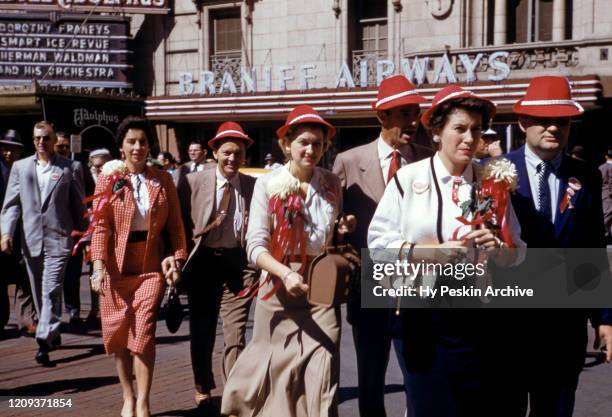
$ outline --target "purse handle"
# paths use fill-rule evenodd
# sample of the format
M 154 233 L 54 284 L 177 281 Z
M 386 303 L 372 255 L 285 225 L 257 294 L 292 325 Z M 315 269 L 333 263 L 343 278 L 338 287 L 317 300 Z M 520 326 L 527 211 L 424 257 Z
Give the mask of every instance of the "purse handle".
M 332 237 L 332 244 L 325 247 L 325 253 L 333 252 L 337 252 L 345 247 L 346 245 L 344 242 L 345 234 L 339 234 L 339 222 L 341 218 L 346 215 L 341 212 L 334 222 L 333 232 Z

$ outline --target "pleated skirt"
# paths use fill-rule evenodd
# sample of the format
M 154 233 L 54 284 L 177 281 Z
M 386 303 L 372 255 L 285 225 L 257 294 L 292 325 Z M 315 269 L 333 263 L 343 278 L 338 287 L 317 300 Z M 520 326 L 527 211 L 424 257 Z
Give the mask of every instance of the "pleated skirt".
M 135 243 L 128 243 L 124 267 L 124 274 L 111 274 L 110 278 L 105 283 L 103 295 L 100 299 L 100 304 L 103 342 L 107 354 L 112 354 L 127 348 L 132 354 L 141 354 L 155 343 L 156 324 L 158 309 L 164 295 L 165 281 L 161 272 L 147 273 L 141 273 L 146 242 L 137 242 Z
M 323 307 L 309 305 L 305 297 L 291 299 L 282 287 L 272 298 L 265 300 L 258 298 L 255 311 L 253 338 L 238 358 L 230 373 L 223 393 L 221 413 L 242 416 L 337 417 L 337 395 L 340 368 L 339 351 L 341 320 L 339 307 Z M 269 285 L 260 290 L 259 297 L 268 292 L 273 287 Z

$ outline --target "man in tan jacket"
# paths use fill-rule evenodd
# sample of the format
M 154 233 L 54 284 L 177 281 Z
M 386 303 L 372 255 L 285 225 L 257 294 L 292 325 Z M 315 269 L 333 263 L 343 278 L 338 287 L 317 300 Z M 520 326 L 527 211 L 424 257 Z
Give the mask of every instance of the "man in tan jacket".
M 414 141 L 420 110 L 419 104 L 427 100 L 416 93 L 415 87 L 402 74 L 385 79 L 380 85 L 376 102 L 372 104 L 381 125 L 381 133 L 374 141 L 338 154 L 334 163 L 333 172 L 340 177 L 344 191 L 344 212 L 357 216 L 357 227 L 353 234 L 348 235 L 349 242 L 357 249 L 367 248 L 367 233 L 369 224 L 388 182 L 399 168 L 409 163 L 423 159 L 434 154 L 431 149 L 418 145 Z M 385 417 L 384 400 L 385 377 L 396 318 L 389 309 L 362 309 L 360 305 L 360 294 L 351 294 L 347 308 L 347 319 L 353 327 L 353 336 L 357 355 L 359 394 L 359 408 L 361 417 Z M 401 346 L 399 340 L 395 344 L 400 364 L 402 364 Z M 402 372 L 406 375 L 403 365 Z

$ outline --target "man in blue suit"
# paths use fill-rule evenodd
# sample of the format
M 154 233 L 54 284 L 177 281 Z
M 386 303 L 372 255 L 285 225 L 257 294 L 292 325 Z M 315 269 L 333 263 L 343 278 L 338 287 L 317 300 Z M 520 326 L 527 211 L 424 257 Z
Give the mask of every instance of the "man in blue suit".
M 563 150 L 568 142 L 571 118 L 584 112 L 583 108 L 571 98 L 569 82 L 564 78 L 547 76 L 532 78 L 525 97 L 515 104 L 512 110 L 519 115 L 519 126 L 525 134 L 526 144 L 505 156 L 516 165 L 519 177 L 518 190 L 512 197 L 512 203 L 522 228 L 522 238 L 530 248 L 605 248 L 601 199 L 601 176 L 587 164 L 564 155 Z M 528 403 L 531 416 L 569 417 L 573 414 L 575 392 L 586 353 L 588 318 L 596 331 L 596 339 L 604 342 L 607 348 L 606 362 L 612 360 L 612 313 L 610 309 L 586 310 L 570 309 L 512 311 L 512 319 L 499 324 L 508 327 L 504 342 L 508 355 L 503 359 L 508 365 L 500 379 L 504 380 L 502 414 L 510 416 L 525 416 Z M 539 348 L 545 351 L 538 355 Z

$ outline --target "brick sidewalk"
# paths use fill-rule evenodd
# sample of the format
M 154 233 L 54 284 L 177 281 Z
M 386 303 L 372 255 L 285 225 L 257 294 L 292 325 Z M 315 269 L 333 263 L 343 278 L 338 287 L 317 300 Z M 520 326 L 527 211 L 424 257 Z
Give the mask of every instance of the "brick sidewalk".
M 8 340 L 0 340 L 0 397 L 12 397 L 71 398 L 73 408 L 53 409 L 8 409 L 8 401 L 0 401 L 0 417 L 75 416 L 118 417 L 122 404 L 121 391 L 115 369 L 113 358 L 104 354 L 99 331 L 76 334 L 63 332 L 61 347 L 49 355 L 56 364 L 55 368 L 41 368 L 33 359 L 37 349 L 34 339 L 15 336 L 15 330 L 8 327 Z M 193 383 L 191 372 L 187 321 L 185 320 L 176 335 L 169 335 L 164 322 L 158 322 L 157 340 L 157 357 L 151 397 L 151 408 L 154 416 L 194 416 Z M 576 403 L 575 417 L 612 417 L 612 367 L 599 364 L 588 368 L 582 373 Z M 357 377 L 353 344 L 350 326 L 344 322 L 342 331 L 340 400 L 339 411 L 341 417 L 357 417 Z M 402 378 L 393 352 L 388 373 L 385 399 L 388 417 L 402 417 L 404 412 L 404 397 L 402 391 Z M 214 369 L 218 372 L 222 345 L 221 330 L 219 326 L 217 341 L 214 352 Z M 82 279 L 83 318 L 87 314 L 89 297 L 86 277 Z M 218 388 L 212 393 L 219 398 L 222 389 Z M 220 372 L 215 375 L 217 383 L 221 383 Z M 12 317 L 10 324 L 16 323 Z

